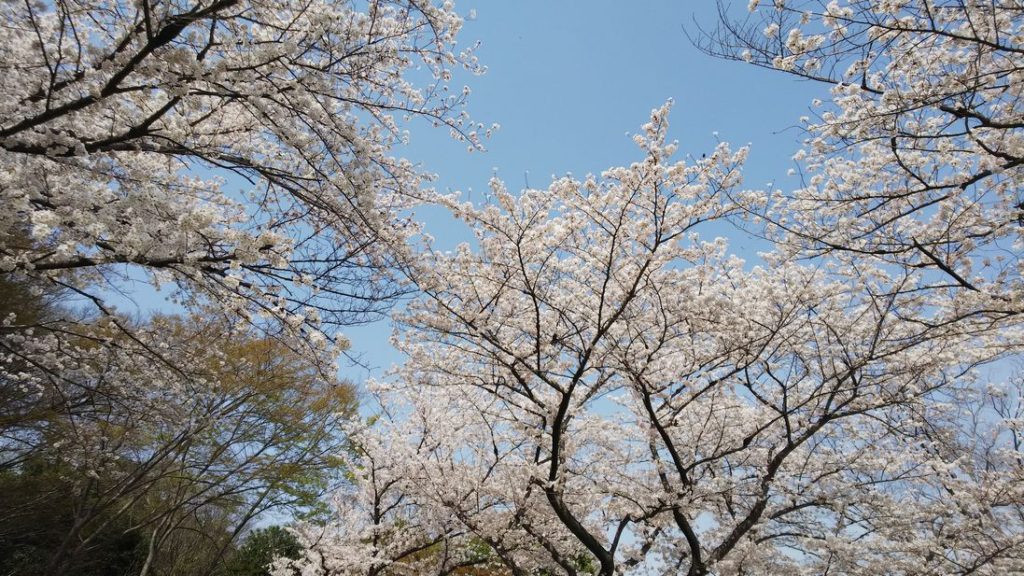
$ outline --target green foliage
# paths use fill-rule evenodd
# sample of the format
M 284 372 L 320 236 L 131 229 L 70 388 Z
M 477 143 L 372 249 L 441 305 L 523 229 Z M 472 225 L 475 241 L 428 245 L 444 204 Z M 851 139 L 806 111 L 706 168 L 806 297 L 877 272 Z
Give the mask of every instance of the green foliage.
M 4 510 L 0 527 L 0 574 L 23 576 L 50 576 L 52 569 L 50 562 L 57 550 L 66 544 L 67 529 L 75 520 L 75 509 L 81 505 L 71 487 L 72 469 L 57 463 L 33 459 L 14 471 L 0 472 L 0 510 Z M 194 525 L 184 525 L 163 543 L 163 552 L 159 565 L 151 567 L 152 573 L 169 576 L 268 576 L 267 566 L 278 556 L 297 558 L 301 548 L 295 537 L 282 526 L 272 526 L 252 531 L 236 550 L 231 541 L 230 518 L 223 509 L 204 510 Z M 118 515 L 109 513 L 96 518 L 96 522 L 108 524 L 103 530 L 96 531 L 87 546 L 77 552 L 62 569 L 65 573 L 80 576 L 136 576 L 144 565 L 153 530 L 135 525 L 141 514 Z M 104 490 L 103 484 L 96 484 L 96 490 Z
M 270 526 L 270 527 L 258 529 L 250 533 L 239 548 L 225 561 L 217 576 L 269 576 L 268 565 L 277 557 L 298 558 L 301 552 L 301 546 L 293 534 L 281 526 Z
M 0 473 L 0 510 L 4 511 L 0 519 L 0 574 L 24 576 L 48 576 L 51 572 L 50 560 L 57 550 L 68 547 L 67 530 L 75 521 L 75 512 L 82 504 L 71 487 L 74 470 L 60 463 L 46 461 L 41 458 L 32 458 L 16 469 Z M 66 572 L 80 576 L 116 576 L 137 574 L 145 554 L 145 535 L 139 531 L 131 529 L 132 517 L 104 515 L 96 520 L 107 523 L 107 527 L 96 534 L 68 563 Z M 103 490 L 98 484 L 95 489 Z
M 9 275 L 0 275 L 0 312 L 8 321 L 0 332 L 0 576 L 122 576 L 215 576 L 226 558 L 241 558 L 232 565 L 254 567 L 266 554 L 292 551 L 291 535 L 282 530 L 254 531 L 244 550 L 235 551 L 235 541 L 262 515 L 272 510 L 314 520 L 328 512 L 320 496 L 343 476 L 338 455 L 346 444 L 340 426 L 355 410 L 353 387 L 324 373 L 323 368 L 275 339 L 229 326 L 220 318 L 160 316 L 134 324 L 135 331 L 161 343 L 162 367 L 135 359 L 132 347 L 140 344 L 105 324 L 76 317 L 60 306 L 59 295 Z M 45 337 L 65 348 L 62 364 L 78 371 L 47 369 L 32 342 Z M 122 356 L 107 355 L 99 342 Z

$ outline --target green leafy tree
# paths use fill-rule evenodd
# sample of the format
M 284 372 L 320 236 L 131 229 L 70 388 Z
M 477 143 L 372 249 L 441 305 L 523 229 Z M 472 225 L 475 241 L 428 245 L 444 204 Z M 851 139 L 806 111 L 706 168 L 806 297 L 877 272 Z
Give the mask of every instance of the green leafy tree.
M 0 339 L 3 395 L 11 400 L 0 423 L 0 493 L 0 573 L 35 574 L 87 574 L 91 566 L 105 566 L 117 574 L 211 574 L 256 519 L 273 510 L 312 518 L 324 508 L 319 498 L 340 476 L 338 455 L 346 442 L 340 428 L 355 410 L 353 387 L 327 374 L 319 364 L 280 341 L 247 328 L 234 327 L 221 315 L 161 316 L 132 325 L 149 342 L 159 342 L 166 363 L 154 366 L 140 348 L 149 346 L 100 320 L 64 319 L 70 315 L 29 284 L 7 281 L 0 288 L 16 296 Z M 57 346 L 64 351 L 58 356 L 33 354 L 40 347 Z
M 229 556 L 221 569 L 217 572 L 217 576 L 270 576 L 268 566 L 277 558 L 283 557 L 297 559 L 301 551 L 301 546 L 293 534 L 283 527 L 274 525 L 266 528 L 256 529 L 249 534 L 234 553 Z

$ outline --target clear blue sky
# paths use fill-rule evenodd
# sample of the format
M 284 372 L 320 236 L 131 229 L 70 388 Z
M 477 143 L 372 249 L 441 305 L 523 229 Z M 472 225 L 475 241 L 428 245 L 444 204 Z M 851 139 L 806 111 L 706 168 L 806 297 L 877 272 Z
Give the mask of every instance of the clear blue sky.
M 738 146 L 749 143 L 753 147 L 745 171 L 745 186 L 760 189 L 769 181 L 788 188 L 786 173 L 800 142 L 799 117 L 807 115 L 811 99 L 823 95 L 824 88 L 787 75 L 705 56 L 690 44 L 684 30 L 696 31 L 694 21 L 713 27 L 717 15 L 713 1 L 638 0 L 633 2 L 605 0 L 523 0 L 456 3 L 463 15 L 475 8 L 475 18 L 467 21 L 459 40 L 464 46 L 479 40 L 478 56 L 488 70 L 484 76 L 457 78 L 471 87 L 469 110 L 476 121 L 501 124 L 501 129 L 486 142 L 487 153 L 467 153 L 465 147 L 423 124 L 411 126 L 412 142 L 401 154 L 439 175 L 438 189 L 473 191 L 472 199 L 480 199 L 495 168 L 511 190 L 523 188 L 527 172 L 530 187 L 545 188 L 553 175 L 597 173 L 609 167 L 628 164 L 640 156 L 627 134 L 637 131 L 652 109 L 673 98 L 670 137 L 680 141 L 680 154 L 698 156 L 714 147 L 717 137 Z M 401 357 L 387 344 L 391 325 L 385 323 L 346 330 L 353 343 L 353 352 L 362 356 L 376 377 Z M 433 210 L 420 210 L 440 248 L 449 248 L 464 239 L 459 232 Z M 737 233 L 732 242 L 734 252 L 750 255 L 749 243 Z M 346 376 L 359 383 L 368 376 L 366 369 L 344 370 Z M 747 2 L 738 1 L 734 7 L 741 16 Z

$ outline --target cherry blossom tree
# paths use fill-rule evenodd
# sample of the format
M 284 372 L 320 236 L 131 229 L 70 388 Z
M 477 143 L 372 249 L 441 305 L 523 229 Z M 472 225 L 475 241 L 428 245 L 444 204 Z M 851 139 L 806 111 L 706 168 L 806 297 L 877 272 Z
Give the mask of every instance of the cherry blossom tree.
M 457 51 L 456 37 L 462 22 L 450 4 L 413 1 L 270 2 L 242 0 L 106 1 L 5 3 L 1 9 L 5 24 L 0 32 L 0 119 L 0 271 L 43 278 L 80 294 L 105 314 L 109 290 L 122 288 L 124 278 L 182 287 L 181 300 L 212 302 L 249 320 L 271 319 L 313 346 L 336 342 L 333 327 L 375 318 L 402 289 L 388 272 L 415 226 L 399 213 L 420 195 L 425 174 L 390 152 L 407 137 L 403 127 L 416 117 L 444 127 L 473 147 L 479 147 L 478 131 L 462 110 L 468 89 L 448 89 L 454 67 L 481 70 L 470 51 Z
M 482 72 L 471 50 L 456 44 L 462 21 L 450 3 L 410 0 L 308 2 L 248 0 L 58 0 L 0 5 L 0 287 L 26 286 L 33 296 L 58 294 L 56 308 L 34 318 L 11 305 L 0 318 L 0 385 L 4 398 L 0 468 L 16 476 L 39 453 L 59 460 L 81 477 L 71 482 L 80 507 L 46 573 L 74 572 L 74 554 L 89 547 L 107 524 L 139 511 L 136 503 L 170 495 L 147 516 L 131 518 L 132 529 L 153 534 L 143 572 L 156 570 L 166 546 L 209 502 L 229 502 L 240 510 L 237 536 L 260 512 L 308 495 L 282 478 L 314 480 L 331 461 L 351 398 L 330 394 L 337 354 L 348 344 L 337 328 L 378 318 L 406 288 L 391 271 L 409 256 L 408 240 L 418 229 L 404 211 L 427 195 L 428 174 L 395 154 L 417 122 L 438 127 L 475 150 L 483 130 L 463 112 L 468 90 L 451 84 L 454 71 Z M 159 319 L 128 317 L 116 307 L 138 285 L 169 287 L 188 317 L 211 329 L 203 337 Z M 266 346 L 272 362 L 295 362 L 302 368 L 300 383 L 273 391 L 267 381 L 242 386 L 247 344 Z M 315 441 L 294 437 L 308 429 Z
M 958 296 L 963 314 L 978 312 L 995 317 L 1014 316 L 1021 311 L 1021 238 L 1024 208 L 1021 184 L 1024 155 L 1024 110 L 1021 106 L 1024 20 L 1019 1 L 978 2 L 917 0 L 883 1 L 753 1 L 748 18 L 738 18 L 722 5 L 719 28 L 697 35 L 697 44 L 709 53 L 788 73 L 832 86 L 830 102 L 813 101 L 813 116 L 805 118 L 807 139 L 797 156 L 800 185 L 796 190 L 779 190 L 766 202 L 748 208 L 771 223 L 775 238 L 804 255 L 829 254 L 885 261 L 930 277 L 934 288 Z
M 299 533 L 307 549 L 302 559 L 277 563 L 279 574 L 456 574 L 468 564 L 515 575 L 647 572 L 671 574 L 871 574 L 886 573 L 1003 574 L 1024 570 L 1024 476 L 1019 443 L 1019 390 L 981 385 L 977 367 L 1014 349 L 1021 331 L 983 332 L 984 320 L 928 325 L 906 320 L 938 314 L 916 275 L 863 265 L 854 271 L 825 262 L 808 267 L 771 254 L 757 267 L 730 255 L 724 238 L 701 239 L 709 224 L 742 213 L 752 199 L 737 191 L 746 152 L 720 144 L 711 155 L 691 163 L 672 160 L 676 145 L 666 142 L 668 106 L 656 110 L 635 140 L 644 154 L 640 161 L 581 180 L 560 178 L 547 189 L 512 194 L 494 180 L 493 201 L 479 207 L 450 197 L 446 204 L 475 231 L 477 246 L 430 254 L 415 272 L 423 294 L 401 317 L 400 346 L 409 358 L 390 379 L 375 386 L 381 407 L 380 418 L 352 434 L 358 446 L 352 492 L 339 500 L 339 518 L 325 528 L 306 526 Z

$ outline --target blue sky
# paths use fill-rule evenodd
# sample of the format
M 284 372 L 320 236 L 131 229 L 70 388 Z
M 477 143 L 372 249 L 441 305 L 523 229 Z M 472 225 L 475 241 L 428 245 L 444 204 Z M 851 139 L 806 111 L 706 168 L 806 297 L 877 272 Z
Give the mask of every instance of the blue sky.
M 701 53 L 687 40 L 686 31 L 696 32 L 695 21 L 713 27 L 717 15 L 713 1 L 524 0 L 501 2 L 461 2 L 456 6 L 464 15 L 475 9 L 475 18 L 467 21 L 459 40 L 463 46 L 481 41 L 477 54 L 488 70 L 484 76 L 455 78 L 471 87 L 469 110 L 474 119 L 487 125 L 495 121 L 502 126 L 486 143 L 486 153 L 467 153 L 465 147 L 423 124 L 410 126 L 413 138 L 408 148 L 398 152 L 438 175 L 437 188 L 458 191 L 480 200 L 495 169 L 511 190 L 546 187 L 553 175 L 598 173 L 611 166 L 626 165 L 640 156 L 629 136 L 645 122 L 650 110 L 673 98 L 670 137 L 680 141 L 680 154 L 697 157 L 715 147 L 716 137 L 736 145 L 751 144 L 751 155 L 744 171 L 746 188 L 763 188 L 769 181 L 786 188 L 796 184 L 785 175 L 800 144 L 799 117 L 807 115 L 811 99 L 823 95 L 825 87 L 743 64 L 715 59 Z M 400 357 L 387 343 L 391 325 L 386 322 L 346 331 L 353 343 L 353 351 L 375 370 L 345 369 L 343 374 L 358 383 L 370 375 L 378 377 Z M 449 248 L 464 239 L 459 230 L 434 210 L 418 211 L 440 248 Z M 752 257 L 755 248 L 736 231 L 721 231 L 732 239 L 733 252 Z M 742 16 L 745 1 L 733 6 Z

